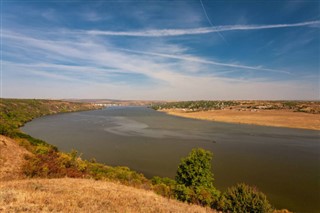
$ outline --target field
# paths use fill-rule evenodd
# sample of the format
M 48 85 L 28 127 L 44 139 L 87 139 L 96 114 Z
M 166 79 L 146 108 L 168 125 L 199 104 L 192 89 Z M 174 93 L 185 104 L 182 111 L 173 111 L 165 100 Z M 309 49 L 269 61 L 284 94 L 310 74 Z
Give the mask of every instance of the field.
M 160 111 L 162 111 L 171 115 L 179 116 L 189 118 L 207 120 L 225 122 L 235 123 L 250 124 L 268 126 L 281 127 L 298 128 L 316 130 L 320 130 L 320 114 L 314 114 L 299 112 L 294 112 L 287 110 L 279 110 L 247 111 L 229 110 L 231 109 L 221 110 L 200 111 L 194 112 L 186 112 L 180 109 L 165 109 Z
M 153 106 L 154 109 L 165 112 L 169 114 L 183 117 L 215 121 L 237 123 L 270 126 L 281 127 L 298 128 L 316 130 L 320 130 L 320 103 L 316 101 L 190 101 L 186 102 L 172 102 Z

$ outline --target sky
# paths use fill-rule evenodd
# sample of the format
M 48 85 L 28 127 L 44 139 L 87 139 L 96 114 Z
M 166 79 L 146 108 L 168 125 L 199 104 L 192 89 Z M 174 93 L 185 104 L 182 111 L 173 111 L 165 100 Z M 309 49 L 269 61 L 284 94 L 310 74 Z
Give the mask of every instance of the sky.
M 247 99 L 290 100 L 319 100 L 320 82 L 320 1 L 263 1 L 167 0 L 112 0 L 90 1 L 64 0 L 1 0 L 1 98 L 40 98 L 61 99 L 65 98 L 151 100 L 243 100 Z

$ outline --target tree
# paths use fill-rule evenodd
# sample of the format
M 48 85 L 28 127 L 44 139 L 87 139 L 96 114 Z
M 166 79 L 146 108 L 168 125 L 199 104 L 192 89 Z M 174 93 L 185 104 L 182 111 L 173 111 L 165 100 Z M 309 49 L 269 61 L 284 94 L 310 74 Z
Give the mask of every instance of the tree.
M 176 178 L 177 185 L 176 190 L 176 197 L 180 200 L 204 205 L 208 205 L 212 206 L 218 197 L 220 192 L 214 188 L 213 181 L 214 181 L 213 174 L 211 171 L 211 162 L 213 155 L 212 153 L 203 149 L 199 148 L 197 149 L 193 149 L 187 157 L 182 159 L 177 171 Z
M 182 184 L 186 186 L 187 187 L 196 187 L 198 186 L 213 187 L 213 182 L 214 180 L 213 175 L 211 171 L 211 162 L 213 155 L 212 153 L 203 149 L 199 148 L 197 149 L 193 149 L 189 155 L 185 158 L 182 159 L 177 171 L 176 180 L 178 184 Z

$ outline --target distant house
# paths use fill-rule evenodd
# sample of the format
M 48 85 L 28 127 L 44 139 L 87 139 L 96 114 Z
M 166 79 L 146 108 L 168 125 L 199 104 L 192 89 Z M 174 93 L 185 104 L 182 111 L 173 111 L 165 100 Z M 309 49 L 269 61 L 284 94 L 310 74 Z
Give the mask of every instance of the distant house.
M 269 107 L 265 106 L 257 106 L 258 109 L 267 109 Z
M 108 106 L 108 104 L 98 103 L 94 104 L 97 106 L 104 106 L 104 107 Z

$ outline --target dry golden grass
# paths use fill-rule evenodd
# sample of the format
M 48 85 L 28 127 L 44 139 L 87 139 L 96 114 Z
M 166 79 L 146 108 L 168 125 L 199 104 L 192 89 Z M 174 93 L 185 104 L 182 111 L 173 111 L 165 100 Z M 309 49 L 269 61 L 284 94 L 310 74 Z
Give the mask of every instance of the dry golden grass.
M 270 126 L 281 127 L 298 128 L 316 130 L 320 130 L 320 114 L 314 114 L 299 112 L 294 112 L 286 110 L 271 110 L 249 111 L 225 110 L 199 111 L 200 112 L 184 112 L 183 110 L 175 109 L 166 109 L 161 111 L 168 113 L 167 114 L 190 118 L 217 121 L 235 123 L 252 124 L 257 125 Z
M 29 153 L 15 141 L 9 138 L 0 135 L 0 212 L 214 212 L 213 210 L 199 206 L 186 204 L 178 201 L 165 198 L 155 194 L 154 192 L 122 185 L 118 183 L 85 179 L 71 179 L 67 178 L 57 179 L 25 179 L 21 171 L 21 167 L 25 161 L 24 155 Z
M 175 200 L 171 200 L 157 195 L 153 192 L 125 186 L 115 183 L 83 179 L 74 179 L 65 178 L 61 179 L 37 179 L 8 181 L 2 182 L 0 186 L 0 212 L 54 212 L 158 212 L 214 212 L 213 210 L 194 205 L 189 205 Z
M 7 137 L 0 135 L 0 181 L 16 179 L 20 179 L 24 177 L 21 171 L 21 167 L 25 161 L 24 156 L 26 154 L 30 154 L 27 150 L 22 147 L 18 145 L 18 143 L 11 139 Z

